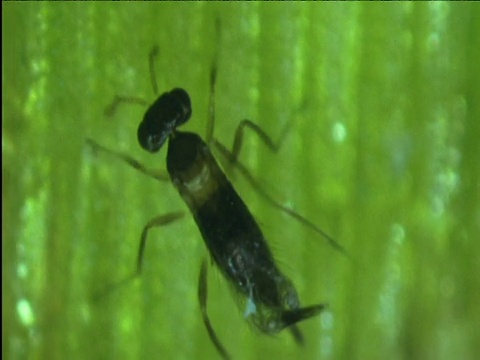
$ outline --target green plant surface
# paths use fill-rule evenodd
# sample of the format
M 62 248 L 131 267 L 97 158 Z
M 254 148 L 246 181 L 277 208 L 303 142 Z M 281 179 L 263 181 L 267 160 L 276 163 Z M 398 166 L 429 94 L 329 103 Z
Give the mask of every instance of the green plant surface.
M 3 35 L 2 50 L 2 349 L 3 359 L 219 359 L 203 325 L 197 298 L 197 280 L 202 259 L 209 257 L 192 217 L 149 232 L 141 277 L 109 292 L 105 289 L 133 272 L 141 230 L 148 220 L 162 213 L 187 210 L 172 185 L 148 178 L 112 157 L 91 151 L 84 140 L 91 138 L 105 146 L 130 154 L 150 168 L 165 169 L 165 148 L 154 156 L 143 151 L 136 141 L 136 130 L 146 108 L 138 105 L 121 105 L 112 117 L 103 113 L 116 94 L 142 97 L 150 102 L 155 99 L 149 79 L 148 54 L 155 43 L 161 48 L 156 67 L 160 92 L 183 86 L 192 97 L 193 117 L 184 128 L 204 136 L 208 112 L 210 70 L 218 50 L 215 137 L 229 146 L 240 119 L 252 119 L 275 139 L 288 130 L 279 152 L 271 153 L 255 136 L 248 132 L 240 159 L 268 193 L 321 227 L 347 249 L 348 256 L 342 255 L 317 234 L 266 203 L 236 170 L 222 163 L 227 174 L 259 222 L 281 268 L 295 284 L 303 304 L 328 303 L 328 308 L 318 317 L 300 323 L 306 345 L 297 347 L 287 330 L 271 338 L 248 325 L 224 279 L 216 269 L 209 267 L 209 314 L 218 335 L 234 359 L 474 359 L 480 352 L 480 144 L 480 6 L 473 3 L 182 3 L 18 2 L 2 4 Z M 215 21 L 220 20 L 220 35 L 215 32 Z

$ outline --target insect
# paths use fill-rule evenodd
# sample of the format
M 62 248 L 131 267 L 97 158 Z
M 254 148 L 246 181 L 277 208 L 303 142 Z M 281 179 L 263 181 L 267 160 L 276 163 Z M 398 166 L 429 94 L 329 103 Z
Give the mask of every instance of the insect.
M 104 147 L 92 140 L 86 140 L 94 149 L 115 156 L 140 171 L 161 181 L 169 178 L 188 207 L 198 227 L 212 259 L 236 293 L 240 295 L 244 309 L 244 317 L 265 334 L 275 334 L 288 327 L 297 343 L 302 343 L 303 337 L 296 324 L 320 313 L 327 306 L 323 304 L 302 307 L 295 287 L 276 265 L 271 251 L 257 223 L 245 204 L 223 172 L 212 154 L 209 146 L 213 145 L 233 164 L 238 167 L 256 189 L 260 188 L 243 165 L 236 160 L 241 147 L 244 128 L 248 128 L 259 136 L 270 148 L 275 149 L 276 145 L 259 126 L 248 120 L 243 120 L 236 131 L 233 149 L 229 150 L 213 137 L 214 119 L 214 100 L 217 66 L 215 61 L 210 72 L 210 108 L 206 142 L 196 133 L 178 129 L 190 119 L 192 112 L 190 97 L 184 89 L 176 88 L 159 96 L 147 110 L 138 128 L 137 137 L 142 148 L 151 153 L 156 153 L 168 142 L 166 162 L 168 176 L 146 168 L 128 155 Z M 210 321 L 207 310 L 207 263 L 204 259 L 201 266 L 198 283 L 198 295 L 203 322 L 216 349 L 222 358 L 229 359 L 229 355 L 216 333 Z M 166 225 L 182 217 L 184 213 L 168 213 L 151 219 L 143 229 L 137 256 L 137 266 L 133 276 L 140 275 L 147 234 L 151 228 Z M 337 250 L 344 252 L 343 248 L 325 233 L 300 215 L 276 202 L 260 189 L 261 194 L 274 206 L 284 211 L 322 235 Z M 150 69 L 153 89 L 157 89 L 153 64 L 159 48 L 154 48 L 150 55 Z M 137 98 L 117 98 L 113 101 L 113 108 L 121 102 L 145 103 Z

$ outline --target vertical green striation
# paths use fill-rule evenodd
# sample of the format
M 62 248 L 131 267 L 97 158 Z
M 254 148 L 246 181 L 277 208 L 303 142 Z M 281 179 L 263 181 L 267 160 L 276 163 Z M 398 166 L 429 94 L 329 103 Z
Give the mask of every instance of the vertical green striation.
M 262 226 L 283 271 L 293 279 L 304 305 L 327 302 L 330 310 L 300 325 L 306 340 L 305 348 L 298 348 L 287 333 L 272 339 L 249 329 L 218 271 L 210 270 L 209 309 L 213 325 L 234 359 L 274 358 L 279 359 L 473 359 L 480 339 L 478 234 L 480 230 L 480 106 L 480 40 L 480 7 L 474 3 L 94 3 L 3 3 L 2 212 L 2 354 L 4 359 L 189 359 L 218 357 L 201 322 L 196 285 L 201 259 L 208 254 L 191 218 L 150 232 L 142 277 L 95 300 L 94 296 L 132 272 L 141 229 L 149 219 L 164 212 L 186 210 L 171 184 L 152 181 L 112 158 L 94 154 L 84 143 L 89 137 L 106 146 L 127 152 L 149 167 L 164 168 L 165 150 L 154 156 L 144 153 L 136 143 L 136 129 L 145 109 L 137 105 L 121 106 L 113 116 L 105 117 L 104 110 L 115 94 L 139 96 L 153 102 L 146 55 L 155 43 L 161 47 L 156 70 L 160 91 L 182 86 L 192 95 L 193 117 L 187 128 L 204 136 L 209 96 L 208 75 L 217 46 L 219 50 L 215 136 L 230 146 L 237 123 L 245 117 L 257 122 L 275 139 L 292 119 L 281 149 L 272 155 L 256 137 L 247 135 L 241 159 L 270 194 L 320 226 L 347 248 L 350 259 L 334 251 L 315 233 L 268 206 L 234 169 L 224 168 Z M 215 19 L 221 20 L 220 41 L 215 37 Z

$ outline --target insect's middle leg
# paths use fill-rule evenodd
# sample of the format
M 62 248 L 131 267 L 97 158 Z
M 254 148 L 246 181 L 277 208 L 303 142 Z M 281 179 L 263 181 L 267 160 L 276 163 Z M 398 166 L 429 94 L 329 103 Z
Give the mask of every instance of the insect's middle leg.
M 93 300 L 97 301 L 101 299 L 105 296 L 120 288 L 136 278 L 140 276 L 142 268 L 145 247 L 148 233 L 151 228 L 167 225 L 177 220 L 178 220 L 184 216 L 184 212 L 173 212 L 154 217 L 143 228 L 138 249 L 136 261 L 136 266 L 132 273 L 128 276 L 119 281 L 109 285 L 101 291 L 93 295 Z
M 169 224 L 181 218 L 185 215 L 183 212 L 173 212 L 157 216 L 150 220 L 144 227 L 142 231 L 140 242 L 137 255 L 136 268 L 135 272 L 132 277 L 136 277 L 140 275 L 142 268 L 144 252 L 148 233 L 151 228 L 164 226 Z
M 235 131 L 235 136 L 233 146 L 231 150 L 229 150 L 214 138 L 215 116 L 215 95 L 218 66 L 219 49 L 217 48 L 214 55 L 210 71 L 209 82 L 210 89 L 207 126 L 206 131 L 206 141 L 208 145 L 213 144 L 216 146 L 221 148 L 220 150 L 232 163 L 236 162 L 243 143 L 244 128 L 248 128 L 257 135 L 260 139 L 271 151 L 275 152 L 279 149 L 290 129 L 294 117 L 292 116 L 284 128 L 277 142 L 273 141 L 271 137 L 258 125 L 247 119 L 242 120 Z M 217 43 L 221 42 L 221 29 L 219 20 L 215 22 Z
M 231 150 L 227 150 L 225 146 L 221 144 L 216 139 L 214 140 L 215 146 L 222 148 L 221 152 L 224 154 L 231 163 L 236 163 L 243 144 L 244 131 L 246 128 L 256 134 L 259 138 L 267 147 L 267 148 L 273 152 L 277 152 L 281 146 L 290 128 L 290 123 L 287 123 L 278 141 L 275 142 L 261 127 L 248 119 L 245 119 L 240 122 L 235 132 L 235 135 L 233 145 Z

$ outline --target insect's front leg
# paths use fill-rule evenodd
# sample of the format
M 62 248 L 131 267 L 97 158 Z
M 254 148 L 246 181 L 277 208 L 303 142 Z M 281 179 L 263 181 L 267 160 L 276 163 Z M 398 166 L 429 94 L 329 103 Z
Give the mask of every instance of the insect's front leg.
M 142 173 L 159 181 L 165 182 L 170 181 L 170 179 L 167 172 L 161 170 L 155 169 L 151 169 L 146 167 L 138 161 L 129 155 L 103 146 L 99 144 L 95 141 L 91 139 L 86 139 L 86 143 L 97 153 L 101 152 L 111 156 L 118 159 L 138 171 Z

